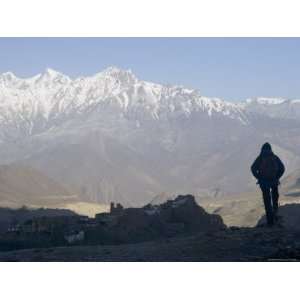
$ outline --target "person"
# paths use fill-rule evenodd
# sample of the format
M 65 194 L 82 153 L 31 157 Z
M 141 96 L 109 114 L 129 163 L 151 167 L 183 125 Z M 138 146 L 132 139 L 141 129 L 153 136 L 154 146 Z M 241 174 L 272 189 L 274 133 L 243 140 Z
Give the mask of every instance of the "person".
M 285 167 L 280 158 L 273 153 L 270 143 L 266 143 L 262 146 L 260 155 L 256 159 L 252 165 L 251 170 L 254 177 L 258 180 L 257 184 L 260 186 L 262 193 L 266 215 L 268 225 L 272 226 L 277 218 L 278 206 L 279 195 L 278 191 L 278 187 L 280 183 L 279 180 L 285 172 Z

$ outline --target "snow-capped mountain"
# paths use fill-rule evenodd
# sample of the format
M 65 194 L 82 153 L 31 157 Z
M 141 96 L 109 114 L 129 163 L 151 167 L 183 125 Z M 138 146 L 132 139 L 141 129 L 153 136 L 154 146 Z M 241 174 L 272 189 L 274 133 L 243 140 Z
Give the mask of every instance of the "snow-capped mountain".
M 298 118 L 300 114 L 300 100 L 290 100 L 279 98 L 264 98 L 248 99 L 242 103 L 232 103 L 216 98 L 209 98 L 201 95 L 198 90 L 188 89 L 181 86 L 166 86 L 140 80 L 129 70 L 122 70 L 115 67 L 111 67 L 93 76 L 73 79 L 52 69 L 48 69 L 43 73 L 30 78 L 19 78 L 10 72 L 0 74 L 0 122 L 2 138 L 17 138 L 41 133 L 84 114 L 90 114 L 96 110 L 99 115 L 109 109 L 129 119 L 135 119 L 137 124 L 141 124 L 144 119 L 165 119 L 181 116 L 188 116 L 194 113 L 205 113 L 209 115 L 222 116 L 237 120 L 244 124 L 249 124 L 248 112 L 264 113 L 272 117 Z
M 135 118 L 136 123 L 142 123 L 144 118 L 151 119 L 169 118 L 176 116 L 189 115 L 196 112 L 204 112 L 211 116 L 220 114 L 226 117 L 239 120 L 243 123 L 248 123 L 247 118 L 241 106 L 215 98 L 203 97 L 198 91 L 178 86 L 166 86 L 139 80 L 130 70 L 126 71 L 114 67 L 111 67 L 93 76 L 71 79 L 67 76 L 49 68 L 43 73 L 27 79 L 18 78 L 11 72 L 0 75 L 0 124 L 3 138 L 14 138 L 37 134 L 68 121 L 74 117 L 92 113 L 97 110 L 98 114 L 109 109 L 130 119 Z
M 245 111 L 259 114 L 263 114 L 272 118 L 277 118 L 290 119 L 299 120 L 300 114 L 300 99 L 294 99 L 272 98 L 259 97 L 254 99 L 248 99 L 241 105 L 247 110 Z
M 238 103 L 232 103 L 216 98 L 205 97 L 199 91 L 179 86 L 169 86 L 140 80 L 131 71 L 111 67 L 90 77 L 71 78 L 51 69 L 30 78 L 19 78 L 10 72 L 0 75 L 0 163 L 21 162 L 37 168 L 53 178 L 59 180 L 86 200 L 99 202 L 118 201 L 128 204 L 143 204 L 162 192 L 174 194 L 181 193 L 216 196 L 226 193 L 240 192 L 254 187 L 249 170 L 249 165 L 259 150 L 260 145 L 267 139 L 283 157 L 291 170 L 300 166 L 300 120 L 300 101 L 278 98 L 257 98 Z

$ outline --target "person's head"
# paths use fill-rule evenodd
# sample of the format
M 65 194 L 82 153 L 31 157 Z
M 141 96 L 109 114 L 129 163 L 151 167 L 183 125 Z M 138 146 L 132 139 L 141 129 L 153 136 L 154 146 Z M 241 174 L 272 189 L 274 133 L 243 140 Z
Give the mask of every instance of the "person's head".
M 270 144 L 268 143 L 266 143 L 262 145 L 261 152 L 263 154 L 272 153 L 272 148 Z

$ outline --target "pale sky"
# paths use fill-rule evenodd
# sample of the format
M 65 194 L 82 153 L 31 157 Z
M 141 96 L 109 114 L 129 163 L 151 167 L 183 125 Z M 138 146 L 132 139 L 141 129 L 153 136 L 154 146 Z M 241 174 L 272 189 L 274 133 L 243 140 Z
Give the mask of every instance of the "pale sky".
M 71 77 L 91 75 L 100 71 L 109 66 L 115 66 L 125 69 L 130 69 L 141 79 L 164 84 L 180 84 L 187 87 L 199 89 L 202 95 L 219 97 L 228 100 L 243 100 L 249 97 L 261 96 L 272 97 L 300 98 L 300 38 L 0 38 L 0 72 L 12 71 L 18 77 L 28 77 L 42 72 L 48 67 L 60 71 Z

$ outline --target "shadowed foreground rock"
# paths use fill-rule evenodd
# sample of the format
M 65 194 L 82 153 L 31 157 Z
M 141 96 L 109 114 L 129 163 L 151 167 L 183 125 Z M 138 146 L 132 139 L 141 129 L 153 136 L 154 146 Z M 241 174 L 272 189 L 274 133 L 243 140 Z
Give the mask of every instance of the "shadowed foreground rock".
M 193 196 L 188 195 L 179 197 L 157 206 L 150 205 L 139 209 L 125 209 L 115 220 L 111 228 L 117 242 L 113 245 L 79 246 L 59 247 L 0 252 L 0 261 L 297 261 L 300 257 L 300 229 L 296 226 L 299 205 L 289 205 L 281 207 L 280 211 L 284 217 L 281 226 L 267 227 L 262 225 L 263 220 L 259 221 L 260 226 L 251 228 L 233 227 L 227 228 L 219 216 L 209 214 L 195 203 Z M 295 213 L 288 213 L 291 209 Z
M 142 208 L 129 208 L 124 210 L 122 214 L 118 218 L 116 224 L 110 228 L 110 235 L 114 235 L 114 241 L 118 243 L 125 243 L 145 241 L 165 237 L 170 237 L 177 236 L 181 234 L 189 234 L 197 232 L 207 232 L 223 230 L 227 227 L 220 216 L 215 214 L 209 214 L 201 207 L 196 202 L 194 196 L 190 195 L 179 196 L 177 198 L 158 205 L 148 205 Z
M 278 228 L 231 228 L 224 230 L 205 233 L 199 233 L 188 236 L 184 236 L 176 238 L 165 238 L 153 241 L 133 244 L 113 245 L 62 247 L 42 249 L 34 249 L 4 252 L 0 253 L 0 261 L 277 261 L 296 260 L 300 258 L 300 233 L 288 231 Z
M 299 230 L 300 232 L 300 205 L 295 203 L 291 204 L 287 204 L 279 207 L 279 222 L 284 228 L 292 230 Z M 266 223 L 266 217 L 264 216 L 258 221 L 257 226 L 261 226 Z

